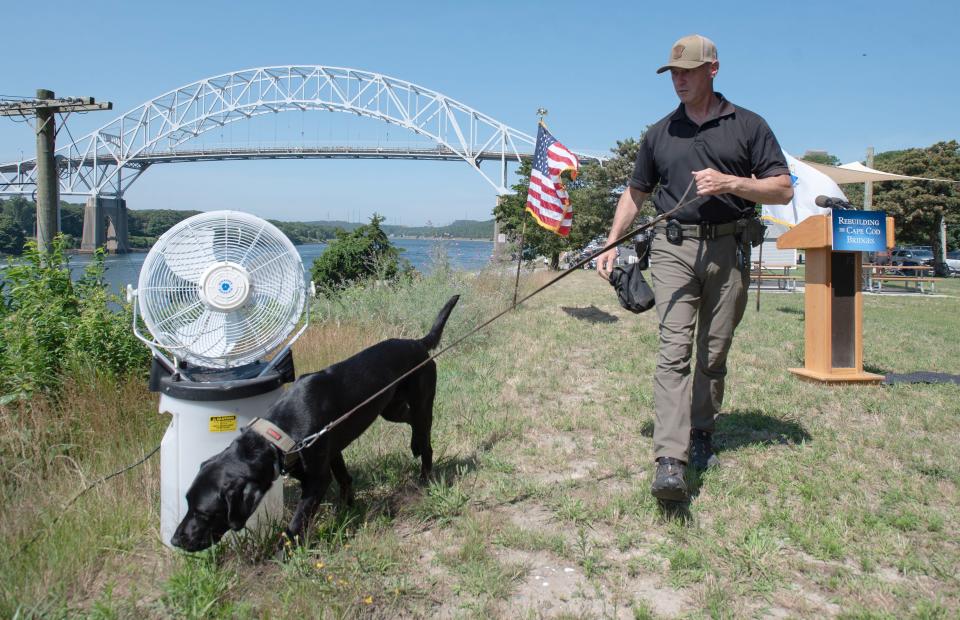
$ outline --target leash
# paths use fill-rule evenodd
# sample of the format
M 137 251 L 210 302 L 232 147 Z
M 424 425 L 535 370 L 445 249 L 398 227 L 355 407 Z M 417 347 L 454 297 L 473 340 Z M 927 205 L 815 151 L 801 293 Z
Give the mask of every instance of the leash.
M 657 216 L 648 222 L 633 229 L 594 253 L 580 260 L 568 269 L 508 307 L 427 358 L 336 419 L 330 422 L 319 431 L 306 436 L 297 442 L 285 455 L 295 454 L 310 447 L 324 435 L 331 431 L 360 409 L 418 370 L 444 353 L 458 345 L 468 338 L 491 324 L 534 296 L 568 276 L 584 265 L 639 233 L 653 227 L 678 211 L 686 205 L 686 198 L 694 184 L 694 179 L 691 179 L 678 204 L 672 209 Z
M 44 532 L 52 528 L 72 505 L 81 497 L 89 491 L 110 479 L 115 477 L 140 465 L 145 462 L 161 449 L 159 443 L 155 448 L 148 453 L 139 460 L 121 469 L 102 477 L 89 485 L 77 494 L 59 510 L 60 511 L 53 520 L 45 527 L 39 528 L 37 533 L 17 550 L 7 558 L 7 561 L 11 561 L 21 554 L 42 536 Z

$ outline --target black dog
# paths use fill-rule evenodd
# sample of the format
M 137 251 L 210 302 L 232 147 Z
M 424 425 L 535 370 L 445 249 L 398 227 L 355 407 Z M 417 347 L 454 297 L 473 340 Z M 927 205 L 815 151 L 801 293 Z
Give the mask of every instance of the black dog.
M 421 339 L 393 339 L 381 342 L 321 371 L 301 376 L 263 417 L 297 440 L 317 432 L 429 357 L 428 352 L 437 346 L 448 318 L 459 297 L 454 295 L 441 310 L 430 332 Z M 289 537 L 302 536 L 331 482 L 331 473 L 337 480 L 342 500 L 349 502 L 352 496 L 351 480 L 341 452 L 380 416 L 390 421 L 408 423 L 412 428 L 411 449 L 414 456 L 421 458 L 421 479 L 425 479 L 432 467 L 431 431 L 436 383 L 436 364 L 431 361 L 355 412 L 299 455 L 289 473 L 301 482 L 301 498 L 286 532 Z M 188 511 L 171 540 L 172 544 L 188 551 L 199 551 L 217 543 L 228 529 L 241 530 L 279 474 L 285 455 L 263 436 L 247 428 L 221 453 L 205 461 L 187 493 Z

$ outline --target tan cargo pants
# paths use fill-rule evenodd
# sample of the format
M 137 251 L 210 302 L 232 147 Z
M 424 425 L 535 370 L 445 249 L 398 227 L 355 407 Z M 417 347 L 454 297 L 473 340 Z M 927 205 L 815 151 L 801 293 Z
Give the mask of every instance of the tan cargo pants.
M 722 406 L 727 357 L 735 330 L 745 312 L 750 269 L 738 269 L 738 252 L 736 236 L 728 235 L 711 240 L 684 238 L 680 244 L 671 244 L 662 232 L 657 232 L 651 247 L 651 273 L 660 327 L 660 343 L 654 379 L 655 416 L 654 439 L 655 458 L 670 457 L 687 462 L 690 427 L 713 432 L 716 415 Z M 695 332 L 697 343 L 697 359 L 691 387 L 691 358 Z

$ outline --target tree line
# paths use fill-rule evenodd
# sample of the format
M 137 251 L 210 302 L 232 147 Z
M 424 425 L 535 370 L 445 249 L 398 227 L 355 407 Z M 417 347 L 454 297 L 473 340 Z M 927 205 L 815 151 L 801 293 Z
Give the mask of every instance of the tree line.
M 939 232 L 942 222 L 947 226 L 947 251 L 960 248 L 960 183 L 921 181 L 889 182 L 873 183 L 873 208 L 885 211 L 895 219 L 897 245 L 929 245 L 938 263 L 940 258 L 940 245 Z M 956 140 L 937 142 L 929 147 L 882 152 L 875 155 L 873 167 L 881 171 L 905 175 L 932 178 L 960 180 L 960 143 Z M 853 205 L 863 205 L 864 184 L 846 184 L 841 187 Z
M 528 161 L 518 168 L 514 194 L 503 198 L 494 212 L 502 230 L 518 238 L 523 231 L 523 254 L 548 256 L 551 266 L 557 268 L 561 252 L 580 250 L 593 239 L 609 232 L 619 195 L 625 190 L 643 136 L 618 141 L 611 151 L 611 158 L 602 165 L 595 162 L 583 163 L 577 180 L 566 180 L 574 215 L 570 235 L 565 239 L 536 225 L 525 209 L 531 167 Z M 939 233 L 941 221 L 946 222 L 948 250 L 960 247 L 960 184 L 948 182 L 907 181 L 874 183 L 874 208 L 885 211 L 895 218 L 897 244 L 931 245 L 939 262 Z M 960 180 L 960 145 L 955 139 L 936 143 L 928 147 L 885 152 L 875 155 L 873 168 L 883 171 L 912 176 Z M 841 185 L 853 205 L 863 205 L 863 183 Z M 835 156 L 820 152 L 801 158 L 835 166 L 839 161 Z M 641 208 L 640 217 L 654 215 L 653 207 L 648 199 Z

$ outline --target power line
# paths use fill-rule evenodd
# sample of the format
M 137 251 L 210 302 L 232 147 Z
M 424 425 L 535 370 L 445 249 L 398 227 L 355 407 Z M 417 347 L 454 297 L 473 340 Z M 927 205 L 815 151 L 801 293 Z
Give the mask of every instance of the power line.
M 36 113 L 40 111 L 48 111 L 52 113 L 59 113 L 88 111 L 107 110 L 112 109 L 112 103 L 108 102 L 97 103 L 93 97 L 76 97 L 54 98 L 54 92 L 40 89 L 36 99 L 29 99 L 5 101 L 0 101 L 0 116 L 19 115 L 26 113 Z

